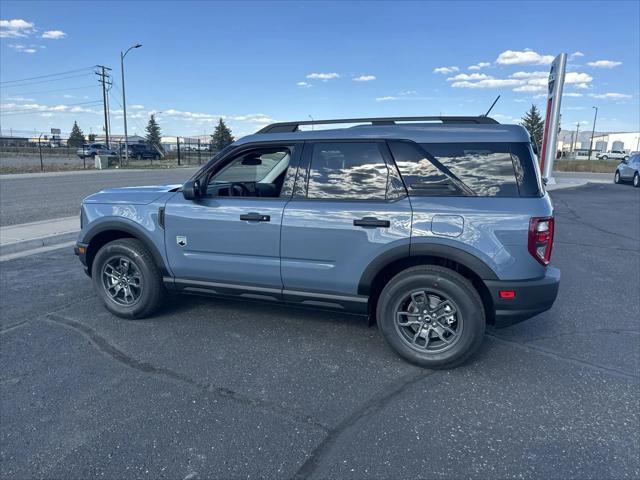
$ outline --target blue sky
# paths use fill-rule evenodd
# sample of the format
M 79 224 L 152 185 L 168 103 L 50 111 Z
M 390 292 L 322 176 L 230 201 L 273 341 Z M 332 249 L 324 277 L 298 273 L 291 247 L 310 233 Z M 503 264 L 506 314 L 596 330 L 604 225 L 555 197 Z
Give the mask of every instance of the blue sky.
M 156 111 L 164 134 L 199 135 L 211 132 L 220 115 L 229 123 L 237 136 L 251 133 L 270 121 L 313 118 L 434 114 L 469 115 L 483 113 L 498 94 L 503 96 L 491 114 L 504 124 L 517 121 L 532 103 L 542 106 L 550 58 L 561 52 L 571 53 L 562 111 L 562 127 L 591 129 L 594 105 L 599 107 L 598 130 L 627 131 L 639 129 L 640 49 L 640 2 L 346 2 L 62 2 L 2 1 L 0 12 L 0 88 L 2 133 L 60 128 L 67 133 L 75 119 L 85 132 L 101 133 L 103 122 L 100 88 L 90 66 L 101 63 L 113 68 L 114 86 L 110 94 L 112 132 L 122 133 L 121 92 L 119 51 L 137 42 L 144 45 L 126 56 L 126 91 L 130 133 L 142 133 L 150 113 Z M 13 81 L 69 71 L 67 75 Z

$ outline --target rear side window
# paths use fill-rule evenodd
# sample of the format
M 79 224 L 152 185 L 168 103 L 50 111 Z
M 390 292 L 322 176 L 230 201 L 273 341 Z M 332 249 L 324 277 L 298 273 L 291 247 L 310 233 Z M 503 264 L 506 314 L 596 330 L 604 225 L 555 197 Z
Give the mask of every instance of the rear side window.
M 508 144 L 504 143 L 435 143 L 422 145 L 426 152 L 440 163 L 465 184 L 476 196 L 487 196 L 518 197 L 519 193 L 514 166 Z
M 312 145 L 311 159 L 308 180 L 307 198 L 314 199 L 385 200 L 389 178 L 389 173 L 379 143 L 360 142 L 328 143 L 320 142 Z

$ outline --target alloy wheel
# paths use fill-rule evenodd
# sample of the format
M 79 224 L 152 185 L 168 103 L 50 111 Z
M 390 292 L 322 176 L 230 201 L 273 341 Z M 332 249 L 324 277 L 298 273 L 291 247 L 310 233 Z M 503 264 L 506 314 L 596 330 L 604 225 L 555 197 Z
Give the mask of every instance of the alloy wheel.
M 114 256 L 105 262 L 102 272 L 102 281 L 104 289 L 111 300 L 117 304 L 123 306 L 131 306 L 138 302 L 141 296 L 143 289 L 142 277 L 139 267 L 131 259 L 121 256 Z
M 422 353 L 441 353 L 453 347 L 460 339 L 463 327 L 463 320 L 459 309 L 455 303 L 441 292 L 429 290 L 418 290 L 406 295 L 397 305 L 395 311 L 395 327 L 401 338 L 409 347 Z

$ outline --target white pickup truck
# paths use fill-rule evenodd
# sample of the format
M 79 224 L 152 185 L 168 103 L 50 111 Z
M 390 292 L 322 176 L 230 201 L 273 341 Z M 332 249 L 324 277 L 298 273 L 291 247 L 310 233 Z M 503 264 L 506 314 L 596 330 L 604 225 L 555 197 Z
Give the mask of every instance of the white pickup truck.
M 629 159 L 630 154 L 622 150 L 610 150 L 612 151 L 600 152 L 596 154 L 596 158 L 604 160 L 613 159 L 625 160 Z

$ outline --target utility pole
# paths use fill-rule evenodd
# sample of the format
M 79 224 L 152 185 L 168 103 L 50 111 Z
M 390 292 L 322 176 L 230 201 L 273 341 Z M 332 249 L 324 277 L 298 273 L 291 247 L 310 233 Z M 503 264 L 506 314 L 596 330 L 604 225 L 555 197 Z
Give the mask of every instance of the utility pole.
M 578 139 L 579 131 L 580 122 L 579 121 L 576 125 L 576 135 L 574 149 L 574 153 L 577 148 Z
M 592 133 L 590 142 L 589 155 L 588 160 L 591 160 L 592 151 L 593 145 L 593 141 L 595 133 L 596 121 L 597 119 L 598 107 L 593 106 L 592 108 L 595 109 L 594 119 L 593 124 Z
M 104 71 L 109 71 L 112 69 L 101 65 L 96 65 L 96 67 L 101 69 L 101 72 L 95 72 L 99 78 L 99 82 L 102 86 L 103 103 L 104 115 L 104 121 L 105 139 L 107 148 L 110 148 L 109 135 L 108 105 L 107 98 L 107 85 L 112 85 L 109 83 L 110 75 Z

